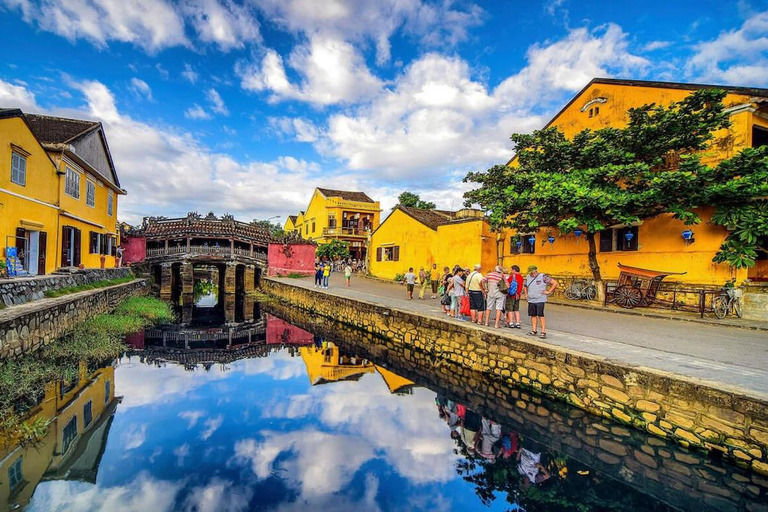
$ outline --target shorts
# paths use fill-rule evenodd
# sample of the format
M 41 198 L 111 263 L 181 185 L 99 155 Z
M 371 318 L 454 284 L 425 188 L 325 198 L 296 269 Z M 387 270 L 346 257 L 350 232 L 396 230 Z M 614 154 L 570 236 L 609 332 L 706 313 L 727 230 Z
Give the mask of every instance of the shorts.
M 432 280 L 431 283 L 431 285 L 432 293 L 437 295 L 439 282 L 436 280 Z
M 487 304 L 486 309 L 490 311 L 491 310 L 503 311 L 505 304 L 505 296 L 497 294 L 498 295 L 489 295 L 487 298 Z
M 407 284 L 407 290 L 410 294 L 411 293 L 414 291 L 414 284 Z
M 478 291 L 469 291 L 470 309 L 476 311 L 485 311 L 485 300 L 482 292 Z
M 542 302 L 538 303 L 534 303 L 528 302 L 528 315 L 531 317 L 544 317 L 544 309 L 546 303 Z
M 520 299 L 513 296 L 507 295 L 505 302 L 505 312 L 514 312 L 519 311 Z

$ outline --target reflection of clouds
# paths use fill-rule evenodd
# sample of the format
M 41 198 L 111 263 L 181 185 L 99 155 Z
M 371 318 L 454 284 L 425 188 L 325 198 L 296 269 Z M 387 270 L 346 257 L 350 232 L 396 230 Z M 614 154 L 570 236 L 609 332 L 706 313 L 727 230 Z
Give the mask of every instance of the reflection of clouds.
M 28 510 L 37 511 L 63 511 L 74 512 L 103 510 L 107 511 L 144 512 L 160 512 L 174 510 L 173 505 L 183 483 L 153 479 L 148 473 L 142 472 L 132 481 L 124 485 L 109 487 L 104 487 L 79 482 L 59 481 L 43 482 L 37 487 L 31 504 Z
M 147 426 L 145 425 L 137 426 L 139 425 L 132 425 L 129 430 L 125 433 L 123 443 L 124 449 L 127 450 L 138 448 L 143 445 L 146 439 L 146 434 Z
M 347 496 L 339 494 L 321 495 L 309 497 L 303 496 L 299 497 L 296 501 L 280 504 L 275 509 L 276 512 L 305 512 L 308 510 L 328 510 L 336 512 L 376 512 L 381 509 L 376 501 L 376 497 L 378 492 L 378 480 L 373 474 L 367 473 L 365 480 L 365 487 L 363 495 L 360 500 L 354 500 Z
M 190 445 L 186 443 L 174 449 L 173 453 L 177 458 L 177 465 L 180 467 L 184 466 L 185 462 L 185 459 L 189 456 L 190 452 Z
M 192 488 L 184 502 L 183 510 L 193 512 L 212 512 L 217 511 L 238 512 L 248 509 L 249 503 L 253 496 L 253 490 L 249 487 L 237 486 L 233 482 L 214 477 L 205 485 Z
M 284 397 L 280 397 L 280 400 L 275 400 L 261 410 L 261 416 L 265 418 L 278 418 L 293 419 L 302 418 L 310 414 L 316 399 L 312 396 L 308 394 L 296 394 L 287 399 Z
M 202 417 L 206 416 L 206 412 L 201 410 L 196 410 L 194 411 L 185 411 L 181 412 L 178 416 L 185 419 L 189 422 L 188 429 L 194 428 L 197 423 Z
M 121 404 L 121 409 L 151 405 L 171 403 L 186 397 L 196 389 L 210 382 L 228 378 L 227 374 L 216 367 L 208 371 L 201 371 L 189 372 L 184 370 L 183 366 L 169 363 L 164 367 L 159 367 L 133 362 L 118 365 L 115 376 L 117 392 L 125 397 Z
M 269 357 L 248 359 L 237 362 L 238 370 L 242 370 L 247 375 L 253 375 L 262 374 L 267 375 L 278 381 L 288 380 L 305 376 L 305 366 L 302 359 L 297 357 L 291 357 L 287 350 L 280 350 L 282 351 L 270 353 Z
M 261 480 L 269 477 L 273 471 L 279 471 L 281 477 L 285 478 L 290 487 L 297 488 L 303 498 L 338 492 L 349 483 L 361 465 L 374 457 L 373 449 L 368 443 L 356 437 L 330 434 L 313 430 L 301 430 L 296 432 L 282 433 L 267 431 L 261 432 L 262 440 L 247 439 L 236 442 L 234 462 L 244 464 L 250 464 L 253 471 Z M 286 451 L 291 455 L 284 460 L 275 460 Z
M 200 438 L 204 441 L 208 440 L 215 431 L 222 425 L 223 421 L 223 416 L 220 414 L 213 418 L 206 419 L 204 423 L 204 431 L 200 434 Z

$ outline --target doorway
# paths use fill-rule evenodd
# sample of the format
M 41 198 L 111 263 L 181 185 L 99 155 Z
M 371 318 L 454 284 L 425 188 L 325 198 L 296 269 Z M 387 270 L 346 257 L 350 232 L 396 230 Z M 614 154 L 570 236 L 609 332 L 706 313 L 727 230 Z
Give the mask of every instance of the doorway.
M 61 262 L 63 267 L 74 266 L 79 266 L 81 262 L 81 233 L 79 229 L 69 226 L 63 226 L 62 231 L 62 257 Z

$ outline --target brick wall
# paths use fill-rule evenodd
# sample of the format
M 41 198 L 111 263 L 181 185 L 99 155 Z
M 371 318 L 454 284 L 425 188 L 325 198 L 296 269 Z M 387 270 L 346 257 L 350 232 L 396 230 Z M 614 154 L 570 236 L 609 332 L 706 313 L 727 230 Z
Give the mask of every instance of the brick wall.
M 0 301 L 6 306 L 18 305 L 43 298 L 46 291 L 92 283 L 92 282 L 126 277 L 133 275 L 129 268 L 111 268 L 109 269 L 88 269 L 79 271 L 73 274 L 51 275 L 32 278 L 24 278 L 5 280 L 0 281 Z
M 658 437 L 672 440 L 683 446 L 716 451 L 742 465 L 768 475 L 768 402 L 671 376 L 663 372 L 629 367 L 594 356 L 534 342 L 501 337 L 472 327 L 365 302 L 348 299 L 265 279 L 263 288 L 266 293 L 312 314 L 330 318 L 430 355 L 496 378 L 508 384 L 562 401 L 589 412 L 648 432 Z

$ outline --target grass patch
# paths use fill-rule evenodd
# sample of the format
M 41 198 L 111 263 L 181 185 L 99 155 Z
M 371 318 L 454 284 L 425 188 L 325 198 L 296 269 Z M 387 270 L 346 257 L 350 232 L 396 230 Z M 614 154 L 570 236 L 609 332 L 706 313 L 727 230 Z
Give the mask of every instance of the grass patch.
M 107 280 L 102 280 L 91 283 L 75 286 L 45 291 L 44 295 L 48 298 L 53 298 L 83 291 L 97 289 L 130 282 L 136 279 L 132 276 L 128 276 L 126 277 L 118 278 Z
M 39 421 L 26 418 L 28 411 L 37 404 L 44 394 L 46 383 L 53 382 L 73 383 L 79 377 L 80 365 L 106 364 L 121 355 L 125 348 L 123 337 L 151 325 L 172 321 L 174 317 L 171 305 L 154 297 L 132 297 L 122 302 L 113 313 L 95 316 L 78 325 L 70 334 L 44 347 L 38 351 L 15 359 L 0 362 L 0 437 L 15 442 L 33 442 L 45 435 L 47 425 L 41 425 Z

